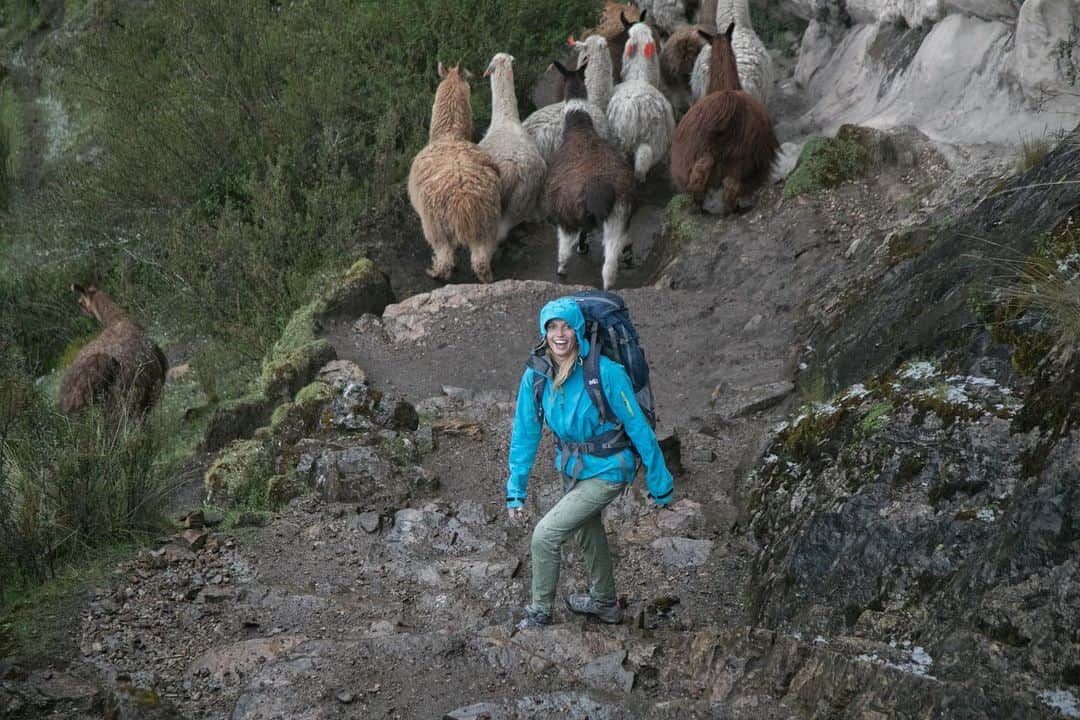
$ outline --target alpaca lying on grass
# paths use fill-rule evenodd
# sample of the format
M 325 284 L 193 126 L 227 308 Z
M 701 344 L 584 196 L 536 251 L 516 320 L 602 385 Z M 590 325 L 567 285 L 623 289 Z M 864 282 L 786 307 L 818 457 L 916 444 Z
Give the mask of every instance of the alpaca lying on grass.
M 408 194 L 412 205 L 420 218 L 425 238 L 433 251 L 433 266 L 425 272 L 434 279 L 448 280 L 454 268 L 454 252 L 457 247 L 467 247 L 470 252 L 472 269 L 478 279 L 485 283 L 493 280 L 490 261 L 497 246 L 502 202 L 499 170 L 494 160 L 470 140 L 472 136 L 472 117 L 470 101 L 469 72 L 456 67 L 447 71 L 440 62 L 437 68 L 442 79 L 435 95 L 429 133 L 429 143 L 414 159 L 409 173 Z
M 590 115 L 581 100 L 569 100 L 565 109 L 564 141 L 550 161 L 545 195 L 550 217 L 556 226 L 559 241 L 557 273 L 563 275 L 575 244 L 582 233 L 586 233 L 600 223 L 603 227 L 604 260 L 602 274 L 604 290 L 614 287 L 620 254 L 629 240 L 628 229 L 632 208 L 634 184 L 633 172 L 620 151 L 607 142 L 596 132 Z
M 613 136 L 605 113 L 588 95 L 589 75 L 605 71 L 602 65 L 596 70 L 590 70 L 590 63 L 587 56 L 581 56 L 577 70 L 570 71 L 559 62 L 554 60 L 553 65 L 563 77 L 563 101 L 542 107 L 533 112 L 522 124 L 535 141 L 544 160 L 549 163 L 554 153 L 561 145 L 563 140 L 564 112 L 567 101 L 573 99 L 590 101 L 585 104 L 585 109 L 590 115 L 597 132 L 606 139 L 611 140 Z M 600 82 L 594 82 L 593 87 L 600 87 Z
M 635 176 L 638 182 L 644 182 L 648 171 L 668 154 L 675 123 L 672 106 L 657 86 L 659 82 L 659 67 L 658 50 L 651 30 L 644 22 L 632 25 L 625 50 L 623 72 L 626 79 L 616 87 L 608 108 L 607 115 L 619 149 L 633 159 Z
M 514 226 L 537 216 L 546 175 L 547 167 L 535 141 L 520 122 L 516 96 L 514 90 L 513 57 L 505 53 L 498 53 L 492 59 L 484 75 L 490 78 L 492 97 L 492 121 L 479 147 L 488 153 L 498 167 L 500 178 L 501 214 L 497 234 L 497 242 L 502 242 Z
M 731 40 L 735 27 L 732 23 L 724 35 L 706 36 L 711 45 L 710 92 L 690 108 L 677 127 L 671 149 L 670 173 L 677 191 L 691 193 L 700 205 L 707 190 L 722 187 L 725 210 L 729 213 L 738 210 L 738 200 L 751 194 L 767 181 L 779 146 L 767 111 L 762 103 L 741 88 Z
M 58 404 L 63 412 L 72 414 L 93 403 L 102 402 L 111 410 L 124 406 L 138 415 L 144 415 L 159 399 L 168 367 L 167 361 L 161 350 L 149 337 L 144 329 L 104 292 L 92 286 L 87 288 L 72 284 L 71 289 L 78 294 L 78 301 L 84 312 L 94 317 L 103 328 L 100 335 L 83 347 L 65 373 L 60 386 Z

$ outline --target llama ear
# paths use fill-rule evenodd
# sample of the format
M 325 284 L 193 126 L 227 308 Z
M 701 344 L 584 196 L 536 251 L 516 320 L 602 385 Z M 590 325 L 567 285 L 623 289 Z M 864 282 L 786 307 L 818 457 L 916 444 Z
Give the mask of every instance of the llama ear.
M 71 283 L 70 290 L 75 293 L 81 295 L 86 294 L 86 289 L 82 286 L 76 283 Z
M 458 67 L 460 74 L 466 81 L 471 80 L 473 76 L 472 72 L 467 69 L 460 66 L 459 63 Z
M 714 35 L 711 34 L 702 29 L 698 29 L 698 33 L 707 43 L 711 45 L 714 40 Z
M 620 10 L 620 18 L 624 29 L 628 29 L 634 24 L 627 19 L 624 11 Z
M 735 23 L 731 23 L 728 27 L 724 34 L 725 34 L 728 39 L 731 40 L 733 36 L 733 32 L 735 28 Z
M 646 21 L 647 8 L 641 10 L 639 17 L 637 22 L 642 23 Z
M 570 75 L 571 73 L 561 62 L 557 60 L 553 60 L 553 63 L 552 63 L 561 75 L 566 76 Z
M 445 67 L 441 61 L 438 64 L 438 73 L 439 77 L 445 79 L 448 73 Z

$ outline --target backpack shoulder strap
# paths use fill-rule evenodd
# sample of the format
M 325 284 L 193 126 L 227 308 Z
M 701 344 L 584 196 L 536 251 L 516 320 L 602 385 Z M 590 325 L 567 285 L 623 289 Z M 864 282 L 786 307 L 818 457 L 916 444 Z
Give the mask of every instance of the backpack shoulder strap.
M 526 367 L 533 370 L 533 391 L 537 413 L 537 419 L 542 422 L 544 414 L 542 402 L 544 390 L 548 380 L 553 377 L 553 369 L 550 361 L 543 352 L 543 344 L 534 349 L 526 362 Z
M 589 340 L 590 345 L 588 354 L 583 360 L 583 377 L 586 391 L 597 409 L 603 422 L 618 422 L 603 391 L 599 368 L 600 358 L 603 354 L 598 341 L 598 328 L 594 322 Z

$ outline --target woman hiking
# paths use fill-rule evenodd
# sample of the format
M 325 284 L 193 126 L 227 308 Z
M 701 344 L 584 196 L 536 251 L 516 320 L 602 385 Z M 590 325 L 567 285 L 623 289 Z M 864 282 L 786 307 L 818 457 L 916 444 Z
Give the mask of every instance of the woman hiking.
M 560 545 L 572 534 L 581 546 L 590 576 L 590 591 L 567 596 L 566 605 L 574 613 L 594 616 L 603 623 L 620 623 L 623 613 L 617 603 L 612 561 L 601 517 L 602 512 L 633 480 L 637 466 L 634 450 L 645 467 L 648 493 L 657 505 L 667 505 L 673 497 L 673 479 L 666 466 L 655 435 L 635 397 L 630 379 L 621 363 L 599 356 L 599 375 L 602 391 L 618 422 L 605 422 L 585 386 L 583 360 L 589 354 L 584 315 L 573 297 L 565 297 L 547 303 L 540 312 L 539 325 L 543 342 L 533 356 L 521 379 L 510 445 L 506 501 L 511 523 L 523 518 L 528 477 L 534 462 L 545 420 L 557 439 L 556 465 L 564 477 L 564 495 L 535 526 L 531 541 L 532 563 L 532 597 L 517 630 L 552 624 L 552 609 L 560 567 Z M 612 437 L 629 439 L 602 444 L 622 448 L 613 451 L 596 448 Z

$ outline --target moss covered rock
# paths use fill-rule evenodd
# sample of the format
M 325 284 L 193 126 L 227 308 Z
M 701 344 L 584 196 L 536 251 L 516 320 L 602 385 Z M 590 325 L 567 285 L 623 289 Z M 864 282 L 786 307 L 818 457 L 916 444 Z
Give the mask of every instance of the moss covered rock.
M 207 502 L 223 506 L 240 505 L 262 507 L 268 505 L 270 480 L 273 473 L 269 451 L 263 442 L 256 440 L 237 440 L 228 445 L 216 458 L 204 476 L 204 484 L 207 494 Z
M 320 368 L 337 357 L 336 352 L 332 345 L 324 339 L 318 339 L 267 359 L 264 363 L 261 380 L 263 389 L 268 398 L 275 400 L 287 399 L 312 379 Z
M 352 265 L 344 275 L 329 282 L 313 305 L 313 310 L 316 318 L 328 318 L 342 316 L 357 316 L 367 313 L 381 314 L 387 305 L 395 300 L 387 277 L 370 259 L 362 258 Z
M 321 425 L 325 409 L 334 397 L 334 392 L 330 385 L 320 380 L 307 385 L 298 392 L 292 402 L 283 403 L 275 409 L 271 418 L 269 432 L 273 435 L 293 436 Z M 324 424 L 329 424 L 328 418 Z
M 219 450 L 235 439 L 250 437 L 256 428 L 266 423 L 272 407 L 271 403 L 263 394 L 254 394 L 223 403 L 216 408 L 207 425 L 201 447 L 202 451 L 213 452 Z
M 784 186 L 783 193 L 785 197 L 793 197 L 801 194 L 816 192 L 826 188 L 836 187 L 860 176 L 866 171 L 869 161 L 869 155 L 866 149 L 855 140 L 848 138 L 832 138 L 816 137 L 808 141 L 803 148 L 797 164 Z

